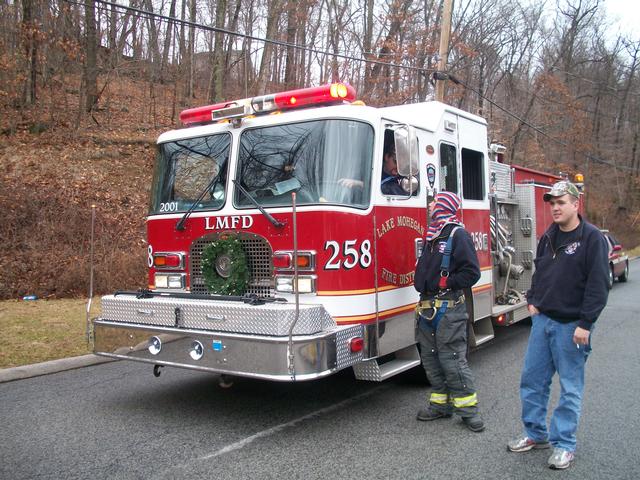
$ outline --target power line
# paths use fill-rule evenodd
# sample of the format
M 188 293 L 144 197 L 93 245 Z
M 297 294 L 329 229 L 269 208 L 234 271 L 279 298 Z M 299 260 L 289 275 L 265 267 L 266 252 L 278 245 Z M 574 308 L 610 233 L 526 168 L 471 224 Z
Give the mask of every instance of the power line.
M 584 107 L 572 106 L 567 103 L 560 100 L 555 100 L 538 94 L 530 91 L 524 88 L 512 87 L 514 89 L 532 96 L 538 99 L 542 102 L 546 102 L 552 104 L 559 105 L 579 111 L 587 113 L 593 115 L 599 116 L 618 121 L 623 121 L 616 115 L 612 115 L 601 112 L 597 112 Z M 631 119 L 626 119 L 626 121 L 635 125 L 639 122 Z
M 614 93 L 616 97 L 623 92 L 622 91 L 612 86 L 602 84 L 596 81 L 583 77 L 579 75 L 556 68 L 551 69 L 552 72 L 557 72 L 565 74 L 574 78 L 591 84 L 603 90 L 608 90 Z M 629 91 L 627 95 L 640 96 L 640 92 L 635 92 Z M 631 67 L 627 67 L 625 68 L 631 69 Z
M 519 116 L 498 104 L 479 91 L 461 81 L 453 75 L 443 72 L 435 72 L 434 76 L 438 75 L 443 77 L 443 79 L 449 79 L 454 83 L 458 84 L 480 96 L 497 108 L 535 131 L 546 138 L 570 150 L 583 155 L 596 163 L 612 166 L 616 169 L 634 171 L 632 167 L 619 166 L 615 163 L 610 162 L 571 146 L 565 142 L 550 135 L 545 132 L 540 128 L 535 126 Z
M 514 113 L 498 104 L 482 93 L 463 82 L 451 74 L 431 69 L 380 61 L 331 52 L 293 43 L 278 40 L 274 40 L 238 32 L 218 27 L 213 27 L 152 12 L 134 7 L 121 5 L 107 0 L 94 0 L 95 3 L 111 6 L 120 9 L 133 12 L 149 18 L 156 18 L 169 23 L 173 22 L 191 27 L 257 41 L 284 47 L 289 47 L 317 54 L 326 55 L 354 61 L 410 70 L 423 74 L 432 72 L 434 79 L 450 80 L 477 94 L 503 112 L 552 141 L 568 149 L 581 154 L 596 163 L 612 166 L 617 169 L 633 171 L 631 167 L 620 166 L 575 148 L 563 141 L 551 136 L 538 127 L 533 125 Z M 78 0 L 62 0 L 68 3 L 84 7 L 84 3 Z
M 218 27 L 204 25 L 199 23 L 168 16 L 134 7 L 122 5 L 106 0 L 94 0 L 95 3 L 106 5 L 139 14 L 148 18 L 155 18 L 168 23 L 175 23 L 214 32 L 275 45 L 283 47 L 288 47 L 313 53 L 323 55 L 359 62 L 363 62 L 372 64 L 405 69 L 416 71 L 420 73 L 427 73 L 434 72 L 436 69 L 430 69 L 381 61 L 380 60 L 366 59 L 349 55 L 327 51 L 294 43 L 271 39 L 234 31 Z M 62 0 L 68 3 L 77 5 L 84 6 L 84 2 L 77 0 Z

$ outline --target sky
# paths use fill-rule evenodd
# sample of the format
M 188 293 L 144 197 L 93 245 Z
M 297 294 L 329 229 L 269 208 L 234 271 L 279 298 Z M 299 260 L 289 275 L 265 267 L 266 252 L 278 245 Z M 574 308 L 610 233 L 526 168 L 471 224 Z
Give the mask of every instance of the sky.
M 619 28 L 621 33 L 625 33 L 629 35 L 632 40 L 640 40 L 640 0 L 605 0 L 604 5 L 607 11 L 607 16 L 615 28 Z M 614 38 L 618 32 L 611 32 Z

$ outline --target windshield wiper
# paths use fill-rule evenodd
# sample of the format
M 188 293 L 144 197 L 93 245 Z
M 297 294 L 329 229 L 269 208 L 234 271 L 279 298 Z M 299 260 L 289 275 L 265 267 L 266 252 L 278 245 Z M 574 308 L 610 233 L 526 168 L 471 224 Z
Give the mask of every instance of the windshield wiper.
M 237 180 L 233 179 L 232 181 L 239 190 L 250 200 L 269 221 L 277 228 L 281 228 L 285 226 L 286 222 L 285 223 L 281 222 L 276 219 L 261 206 L 241 185 Z
M 194 210 L 199 203 L 217 182 L 223 170 L 222 167 L 200 194 L 199 196 L 185 213 L 176 225 L 175 229 L 182 232 L 185 228 L 185 223 L 188 218 Z

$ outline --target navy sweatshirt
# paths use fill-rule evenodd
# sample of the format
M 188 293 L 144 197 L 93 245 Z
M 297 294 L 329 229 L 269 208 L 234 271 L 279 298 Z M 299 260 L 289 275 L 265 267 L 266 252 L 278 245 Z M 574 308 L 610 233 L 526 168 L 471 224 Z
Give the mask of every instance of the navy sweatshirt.
M 458 228 L 454 234 L 449 269 L 449 276 L 447 280 L 447 287 L 453 290 L 460 290 L 472 287 L 480 278 L 479 264 L 471 236 L 462 228 Z M 418 292 L 423 293 L 427 292 L 432 293 L 439 292 L 438 283 L 440 279 L 440 270 L 442 259 L 442 253 L 450 233 L 456 225 L 450 224 L 444 227 L 439 236 L 426 244 L 416 266 L 414 281 L 414 286 Z
M 397 177 L 392 176 L 383 171 L 381 183 L 381 190 L 383 194 L 388 195 L 398 195 L 407 196 L 408 192 L 405 191 L 401 186 L 399 182 L 402 177 L 397 176 Z
M 531 287 L 527 294 L 528 303 L 550 317 L 562 323 L 579 320 L 579 326 L 589 331 L 606 304 L 608 295 L 608 249 L 606 239 L 598 229 L 580 217 L 580 224 L 570 235 L 564 234 L 565 239 L 561 245 L 557 245 L 558 225 L 553 224 L 542 237 L 538 245 L 535 263 L 536 269 L 532 279 Z

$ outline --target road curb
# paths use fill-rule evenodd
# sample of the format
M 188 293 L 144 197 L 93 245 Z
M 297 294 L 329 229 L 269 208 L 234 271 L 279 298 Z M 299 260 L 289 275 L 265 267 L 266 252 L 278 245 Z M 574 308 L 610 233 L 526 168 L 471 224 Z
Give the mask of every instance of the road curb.
M 15 367 L 4 369 L 0 369 L 0 383 L 2 383 L 55 373 L 118 360 L 111 358 L 90 354 L 80 356 L 60 359 L 34 364 Z

